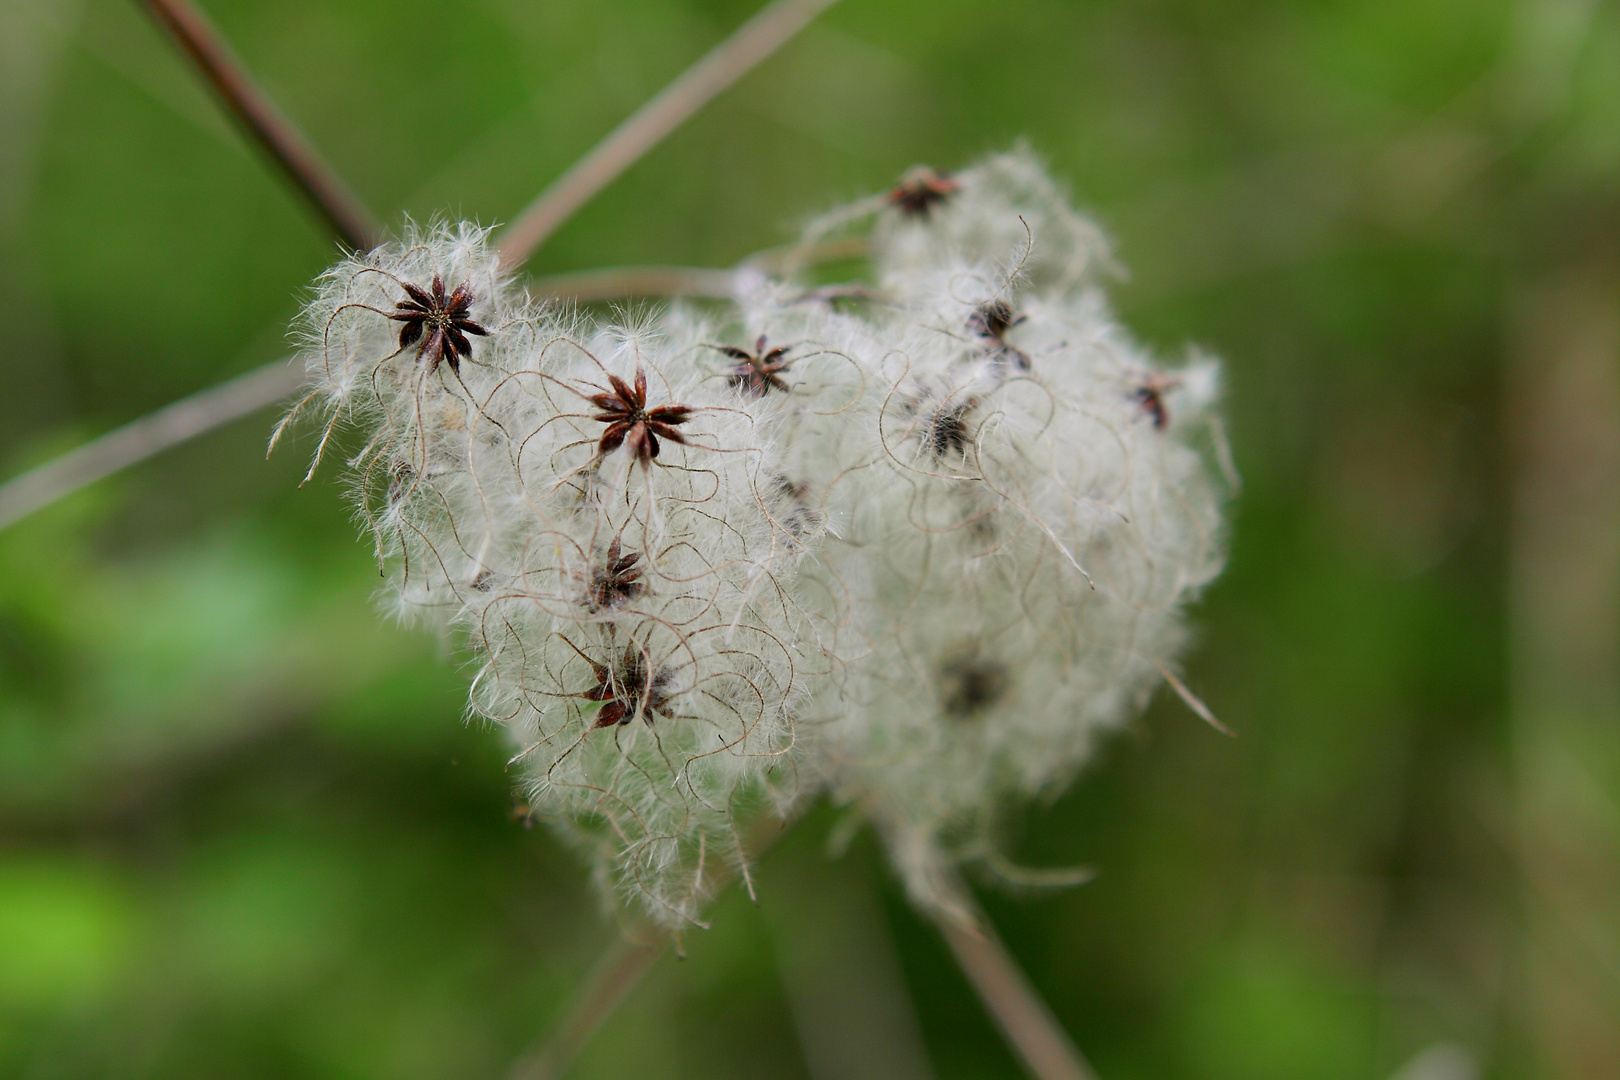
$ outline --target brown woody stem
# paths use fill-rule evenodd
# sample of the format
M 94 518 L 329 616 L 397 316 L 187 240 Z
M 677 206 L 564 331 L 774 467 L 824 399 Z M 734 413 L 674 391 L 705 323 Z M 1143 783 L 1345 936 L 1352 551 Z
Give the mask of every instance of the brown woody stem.
M 776 50 L 836 0 L 773 0 L 629 117 L 536 198 L 507 229 L 500 243 L 501 264 L 509 268 L 520 264 L 569 216 L 690 116 Z
M 961 914 L 935 909 L 925 909 L 942 933 L 960 967 L 1009 1044 L 1035 1080 L 1097 1080 L 1096 1075 L 994 931 L 966 886 L 957 880 L 952 906 Z
M 232 421 L 267 407 L 293 394 L 303 379 L 303 365 L 281 359 L 177 401 L 100 436 L 32 470 L 0 484 L 0 529 L 87 485 Z
M 589 302 L 630 297 L 677 296 L 717 299 L 729 299 L 736 296 L 737 270 L 665 266 L 607 268 L 552 275 L 533 280 L 527 288 L 531 295 Z
M 621 936 L 598 961 L 581 991 L 555 1026 L 552 1034 L 535 1052 L 520 1059 L 510 1071 L 511 1080 L 552 1080 L 563 1075 L 600 1026 L 620 1005 L 665 951 L 666 943 L 652 938 L 650 929 L 644 927 L 636 937 Z
M 336 236 L 353 250 L 368 250 L 381 240 L 383 229 L 348 186 L 336 174 L 292 122 L 279 111 L 253 81 L 206 17 L 187 0 L 140 0 L 158 22 L 201 69 L 228 110 L 318 212 Z

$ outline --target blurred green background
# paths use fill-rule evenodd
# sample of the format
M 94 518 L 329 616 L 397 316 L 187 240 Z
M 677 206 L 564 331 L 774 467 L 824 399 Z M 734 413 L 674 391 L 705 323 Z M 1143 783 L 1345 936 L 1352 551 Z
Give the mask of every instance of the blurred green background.
M 951 168 L 1025 136 L 1112 234 L 1131 275 L 1114 293 L 1133 330 L 1169 358 L 1191 341 L 1227 359 L 1230 432 L 1246 489 L 1233 508 L 1231 567 L 1200 607 L 1187 680 L 1242 737 L 1223 740 L 1165 696 L 1057 803 L 1027 813 L 1016 854 L 1028 864 L 1096 867 L 1091 885 L 1039 897 L 981 893 L 1009 945 L 1105 1080 L 1620 1077 L 1620 616 L 1620 9 L 1598 0 L 978 0 L 845 0 L 592 201 L 537 257 L 535 273 L 649 262 L 720 266 L 785 240 L 810 213 L 885 186 L 916 161 Z M 269 411 L 184 446 L 0 532 L 0 1076 L 499 1078 L 557 1014 L 615 931 L 569 852 L 515 822 L 499 734 L 463 721 L 467 659 L 451 644 L 391 626 L 372 606 L 378 574 L 332 472 L 300 490 L 305 446 L 264 461 Z M 160 405 L 286 353 L 285 329 L 334 247 L 130 0 L 5 0 L 0 6 L 0 287 L 5 297 L 0 474 L 7 476 Z M 578 154 L 754 10 L 744 0 L 208 0 L 204 7 L 261 81 L 380 214 L 507 220 Z M 1014 1077 L 1020 1073 L 933 930 L 909 910 L 869 836 L 829 862 L 824 807 L 759 866 L 760 906 L 733 893 L 608 1023 L 573 1073 L 592 1077 Z

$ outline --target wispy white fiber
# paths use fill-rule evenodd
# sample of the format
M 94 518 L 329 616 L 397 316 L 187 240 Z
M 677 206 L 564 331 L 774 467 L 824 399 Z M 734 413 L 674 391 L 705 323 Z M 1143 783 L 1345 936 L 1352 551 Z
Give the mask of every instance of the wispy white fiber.
M 672 927 L 696 920 L 715 871 L 739 857 L 734 817 L 739 805 L 793 794 L 797 764 L 791 703 L 803 693 L 797 610 L 788 586 L 812 532 L 787 519 L 764 403 L 739 395 L 704 345 L 701 325 L 676 319 L 607 326 L 531 302 L 496 275 L 495 256 L 479 229 L 437 226 L 337 266 L 322 279 L 304 320 L 312 403 L 358 428 L 365 443 L 349 460 L 362 514 L 387 569 L 389 600 L 401 616 L 457 629 L 482 663 L 472 685 L 472 709 L 507 730 L 530 805 L 586 847 L 602 875 Z M 399 343 L 398 307 L 407 283 L 426 290 L 436 275 L 448 291 L 467 284 L 476 299 L 468 314 L 485 331 L 456 369 Z M 645 384 L 645 410 L 685 406 L 655 456 L 637 456 L 633 437 L 604 453 L 601 396 Z
M 478 657 L 471 708 L 507 730 L 529 804 L 582 845 L 601 876 L 672 928 L 697 922 L 719 866 L 739 861 L 739 831 L 764 806 L 782 812 L 823 785 L 871 817 L 918 902 L 946 904 L 945 873 L 965 859 L 1005 868 L 1000 821 L 1007 806 L 1060 791 L 1090 755 L 1097 736 L 1138 713 L 1186 644 L 1182 609 L 1221 568 L 1219 378 L 1216 362 L 1196 355 L 1177 368 L 1161 366 L 1117 322 L 1100 287 L 1111 258 L 1099 230 L 1071 208 L 1038 162 L 1022 150 L 931 181 L 920 198 L 874 197 L 822 217 L 806 239 L 864 230 L 872 252 L 872 281 L 844 298 L 801 280 L 760 280 L 734 305 L 605 322 L 532 302 L 500 275 L 483 231 L 469 225 L 412 228 L 401 242 L 343 262 L 323 277 L 301 325 L 312 389 L 302 408 L 324 416 L 317 461 L 346 429 L 352 480 L 399 614 L 458 632 Z M 400 337 L 412 290 L 429 290 L 436 276 L 445 292 L 469 289 L 470 355 L 440 356 Z

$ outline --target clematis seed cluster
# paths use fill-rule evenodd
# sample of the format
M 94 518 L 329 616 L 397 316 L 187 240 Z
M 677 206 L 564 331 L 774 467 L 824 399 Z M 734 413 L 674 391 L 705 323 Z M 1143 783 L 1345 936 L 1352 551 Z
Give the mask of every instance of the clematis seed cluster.
M 325 416 L 315 460 L 344 438 L 350 479 L 399 615 L 455 633 L 477 659 L 470 709 L 505 730 L 527 804 L 580 846 L 602 880 L 673 930 L 699 922 L 707 897 L 743 863 L 742 837 L 756 818 L 786 817 L 818 791 L 854 807 L 877 827 L 916 901 L 947 905 L 949 874 L 964 860 L 1001 868 L 1005 810 L 1069 783 L 1101 733 L 1130 719 L 1167 677 L 1187 640 L 1181 611 L 1221 569 L 1219 375 L 1215 361 L 1195 355 L 1173 369 L 1159 365 L 1117 323 L 1100 286 L 1112 262 L 1099 230 L 1074 211 L 1030 154 L 1017 151 L 949 176 L 918 168 L 891 191 L 818 218 L 780 277 L 744 277 L 733 302 L 610 321 L 532 299 L 501 274 L 484 230 L 467 224 L 410 228 L 401 241 L 345 260 L 321 278 L 300 326 L 312 386 L 301 407 Z M 857 239 L 869 251 L 870 280 L 832 289 L 809 279 L 809 255 L 828 239 Z

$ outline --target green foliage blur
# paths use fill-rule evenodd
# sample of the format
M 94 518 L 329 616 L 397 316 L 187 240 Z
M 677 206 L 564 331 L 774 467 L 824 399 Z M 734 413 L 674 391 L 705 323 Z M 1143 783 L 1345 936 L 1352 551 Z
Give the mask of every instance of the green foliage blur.
M 1226 358 L 1229 432 L 1246 489 L 1232 507 L 1231 567 L 1194 615 L 1201 637 L 1186 680 L 1241 737 L 1220 738 L 1167 693 L 1067 793 L 1017 823 L 1021 862 L 1097 869 L 1092 884 L 1047 894 L 980 893 L 1010 947 L 1105 1080 L 1382 1080 L 1427 1048 L 1454 1043 L 1465 1065 L 1412 1080 L 1531 1077 L 1620 1075 L 1569 1066 L 1523 978 L 1532 934 L 1517 853 L 1508 581 L 1512 546 L 1509 355 L 1516 295 L 1547 268 L 1613 258 L 1620 227 L 1620 10 L 1598 0 L 846 0 L 598 196 L 541 251 L 533 273 L 651 262 L 719 267 L 786 240 L 811 213 L 883 187 L 918 161 L 949 169 L 1025 137 L 1108 229 L 1129 272 L 1114 293 L 1128 324 L 1169 359 L 1193 342 Z M 194 441 L 0 532 L 0 1077 L 498 1078 L 559 1013 L 615 930 L 577 861 L 549 835 L 516 822 L 500 735 L 464 718 L 468 659 L 454 644 L 390 623 L 373 605 L 378 573 L 331 470 L 300 490 L 307 443 L 264 457 L 269 412 Z M 172 400 L 286 353 L 285 328 L 335 248 L 131 0 L 6 0 L 0 8 L 1 475 L 6 476 Z M 207 0 L 205 8 L 254 73 L 386 221 L 446 214 L 500 223 L 755 7 L 749 0 Z M 610 1020 L 571 1074 L 581 1078 L 832 1077 L 815 1053 L 815 997 L 876 986 L 860 964 L 893 955 L 939 1080 L 1021 1075 L 934 931 L 908 909 L 869 835 L 829 860 L 838 811 L 823 806 L 757 868 L 759 906 L 736 889 Z M 824 886 L 867 914 L 847 975 L 794 976 L 805 955 L 836 955 L 846 928 L 815 896 Z

